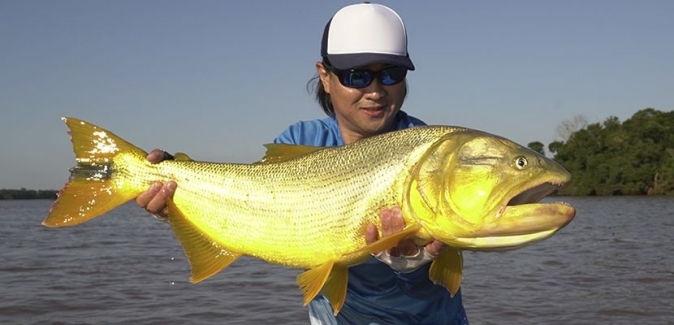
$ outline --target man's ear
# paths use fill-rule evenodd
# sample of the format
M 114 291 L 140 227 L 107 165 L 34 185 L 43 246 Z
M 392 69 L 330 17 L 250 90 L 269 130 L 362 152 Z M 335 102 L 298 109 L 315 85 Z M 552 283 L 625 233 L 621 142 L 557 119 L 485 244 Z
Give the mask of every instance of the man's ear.
M 315 65 L 318 76 L 323 86 L 323 88 L 327 94 L 330 94 L 330 84 L 329 80 L 331 72 L 326 68 L 322 62 L 316 62 L 316 65 Z

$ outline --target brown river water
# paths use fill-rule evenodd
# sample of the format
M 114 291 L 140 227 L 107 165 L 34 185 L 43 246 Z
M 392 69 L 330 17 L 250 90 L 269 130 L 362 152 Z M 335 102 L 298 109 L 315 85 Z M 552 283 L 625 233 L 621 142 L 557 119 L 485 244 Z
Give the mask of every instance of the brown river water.
M 300 292 L 294 281 L 299 271 L 272 265 L 250 258 L 243 258 L 212 278 L 198 284 L 189 283 L 189 267 L 182 250 L 167 224 L 154 220 L 133 204 L 127 204 L 93 221 L 72 228 L 50 229 L 39 224 L 47 214 L 51 201 L 0 201 L 0 324 L 308 324 L 307 309 L 302 306 Z M 568 201 L 578 209 L 576 219 L 564 229 L 546 241 L 514 251 L 495 253 L 465 252 L 463 292 L 464 302 L 471 324 L 674 324 L 674 197 L 625 197 L 587 198 L 566 197 L 553 199 Z

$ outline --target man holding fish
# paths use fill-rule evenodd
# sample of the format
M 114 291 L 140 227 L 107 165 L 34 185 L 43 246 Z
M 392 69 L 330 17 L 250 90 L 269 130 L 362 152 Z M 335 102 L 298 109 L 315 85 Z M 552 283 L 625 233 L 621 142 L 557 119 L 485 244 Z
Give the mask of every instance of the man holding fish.
M 327 147 L 346 145 L 365 138 L 391 131 L 424 125 L 425 123 L 401 111 L 407 92 L 406 73 L 415 68 L 407 51 L 407 34 L 403 21 L 396 12 L 386 6 L 365 2 L 344 7 L 333 16 L 325 27 L 321 45 L 321 61 L 314 63 L 318 75 L 313 79 L 315 96 L 328 118 L 294 123 L 273 142 Z M 325 296 L 319 295 L 309 303 L 310 324 L 441 324 L 464 325 L 469 323 L 462 304 L 460 289 L 452 296 L 444 286 L 434 284 L 429 278 L 429 264 L 444 246 L 437 240 L 418 247 L 411 239 L 402 239 L 396 247 L 381 252 L 367 262 L 349 268 L 347 296 L 339 313 L 335 316 L 331 304 Z M 176 182 L 154 183 L 148 190 L 137 197 L 136 202 L 150 213 L 166 218 L 167 201 L 175 192 Z M 399 207 L 388 207 L 381 210 L 381 230 L 371 223 L 363 235 L 368 245 L 379 239 L 379 232 L 384 236 L 401 231 L 405 226 Z M 173 158 L 169 154 L 155 148 L 146 158 L 154 163 Z
M 575 218 L 575 209 L 565 202 L 541 202 L 542 198 L 569 184 L 571 174 L 555 161 L 504 138 L 474 129 L 442 125 L 428 126 L 400 110 L 406 95 L 406 72 L 415 69 L 407 53 L 405 26 L 397 13 L 384 6 L 366 3 L 344 7 L 326 25 L 321 46 L 322 60 L 316 63 L 315 95 L 328 118 L 294 123 L 271 144 L 262 160 L 251 164 L 216 163 L 193 160 L 183 154 L 170 155 L 157 149 L 150 154 L 104 128 L 73 117 L 64 117 L 77 163 L 42 224 L 54 228 L 78 225 L 108 212 L 132 200 L 151 213 L 167 221 L 184 250 L 191 268 L 190 282 L 197 283 L 218 273 L 243 256 L 252 256 L 271 263 L 304 270 L 296 279 L 314 324 L 468 324 L 461 302 L 462 250 L 497 251 L 515 249 L 549 238 Z

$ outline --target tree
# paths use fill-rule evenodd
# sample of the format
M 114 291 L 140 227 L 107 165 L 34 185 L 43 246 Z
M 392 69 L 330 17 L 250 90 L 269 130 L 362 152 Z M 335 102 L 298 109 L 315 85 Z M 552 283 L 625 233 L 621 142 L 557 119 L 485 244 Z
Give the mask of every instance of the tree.
M 541 155 L 545 155 L 545 148 L 544 144 L 538 141 L 533 141 L 535 142 L 530 142 L 527 146 L 528 148 L 541 154 Z
M 572 119 L 563 121 L 557 126 L 556 131 L 557 135 L 564 141 L 567 141 L 572 134 L 586 127 L 588 124 L 587 120 L 585 116 L 580 114 L 573 117 Z
M 560 148 L 564 146 L 564 142 L 562 141 L 552 141 L 548 146 L 548 151 L 553 154 L 553 155 L 557 153 Z
M 578 195 L 609 195 L 674 194 L 674 112 L 662 112 L 649 107 L 637 112 L 630 118 L 622 123 L 614 116 L 609 117 L 602 123 L 585 124 L 585 126 L 568 134 L 566 141 L 554 141 L 548 145 L 549 151 L 554 155 L 554 159 L 572 173 L 572 184 L 560 193 Z M 577 118 L 562 124 L 558 130 L 569 130 L 574 126 L 582 125 L 582 119 Z

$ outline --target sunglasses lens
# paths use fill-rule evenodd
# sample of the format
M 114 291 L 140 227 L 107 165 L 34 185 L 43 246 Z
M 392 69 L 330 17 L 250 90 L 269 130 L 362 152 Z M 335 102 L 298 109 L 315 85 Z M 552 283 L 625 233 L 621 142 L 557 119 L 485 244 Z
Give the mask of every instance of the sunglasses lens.
M 402 81 L 406 77 L 407 69 L 400 67 L 392 67 L 379 72 L 379 81 L 384 85 L 393 85 L 398 83 Z
M 349 71 L 345 71 L 341 79 L 343 85 L 354 88 L 363 88 L 368 86 L 372 81 L 373 77 L 371 72 L 366 70 L 351 70 Z

